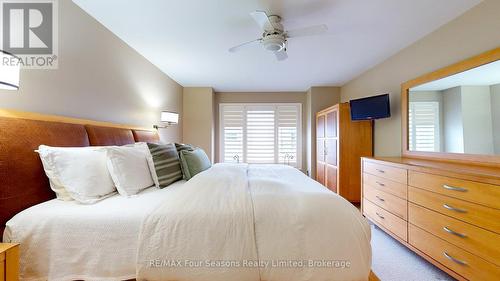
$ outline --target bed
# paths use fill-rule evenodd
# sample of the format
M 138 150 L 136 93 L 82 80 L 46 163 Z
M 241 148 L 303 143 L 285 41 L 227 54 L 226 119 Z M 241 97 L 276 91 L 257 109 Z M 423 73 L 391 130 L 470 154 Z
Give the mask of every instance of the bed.
M 5 133 L 0 134 L 1 156 L 8 162 L 0 161 L 0 175 L 5 176 L 0 193 L 0 220 L 7 226 L 3 240 L 21 242 L 21 278 L 28 280 L 64 280 L 73 279 L 96 280 L 119 280 L 135 278 L 139 280 L 337 280 L 367 280 L 371 265 L 370 230 L 366 221 L 352 205 L 293 168 L 280 165 L 232 165 L 218 164 L 187 182 L 180 181 L 165 189 L 149 189 L 131 198 L 115 196 L 89 206 L 55 200 L 51 193 L 37 157 L 32 151 L 40 144 L 68 146 L 107 145 L 127 144 L 137 141 L 158 141 L 157 136 L 146 131 L 69 122 L 59 122 L 0 117 L 0 129 Z

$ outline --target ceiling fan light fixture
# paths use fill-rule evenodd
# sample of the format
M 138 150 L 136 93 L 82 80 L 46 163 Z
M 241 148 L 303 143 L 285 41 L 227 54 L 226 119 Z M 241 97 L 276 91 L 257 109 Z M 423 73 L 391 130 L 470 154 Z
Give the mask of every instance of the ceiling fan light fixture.
M 285 47 L 286 39 L 281 35 L 269 35 L 265 37 L 264 37 L 262 41 L 263 45 L 266 50 L 274 52 L 278 52 L 284 49 Z
M 266 49 L 270 51 L 275 52 L 281 51 L 284 47 L 285 46 L 281 43 L 276 43 L 278 44 L 268 44 L 266 47 Z

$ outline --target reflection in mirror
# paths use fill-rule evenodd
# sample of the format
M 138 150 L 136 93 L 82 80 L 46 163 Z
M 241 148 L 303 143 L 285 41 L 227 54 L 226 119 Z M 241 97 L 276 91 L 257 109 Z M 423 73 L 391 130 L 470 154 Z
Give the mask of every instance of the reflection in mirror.
M 409 89 L 408 120 L 408 150 L 413 151 L 459 153 L 492 155 L 500 155 L 500 60 L 476 68 L 437 80 Z

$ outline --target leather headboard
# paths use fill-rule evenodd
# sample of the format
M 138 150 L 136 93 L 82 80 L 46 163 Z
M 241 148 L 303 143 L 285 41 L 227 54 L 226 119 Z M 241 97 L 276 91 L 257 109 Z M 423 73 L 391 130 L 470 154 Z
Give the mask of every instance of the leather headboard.
M 131 129 L 119 128 L 110 127 L 106 127 L 91 125 L 85 125 L 89 139 L 90 145 L 95 146 L 122 145 L 131 144 L 135 142 L 133 134 Z
M 55 198 L 55 194 L 51 191 L 38 154 L 34 151 L 41 144 L 53 146 L 89 146 L 89 140 L 84 125 L 74 124 L 0 117 L 0 232 L 1 237 L 5 223 L 17 213 L 33 205 Z
M 155 143 L 159 143 L 160 139 L 159 136 L 156 131 L 140 130 L 132 130 L 134 138 L 136 142 L 144 142 Z

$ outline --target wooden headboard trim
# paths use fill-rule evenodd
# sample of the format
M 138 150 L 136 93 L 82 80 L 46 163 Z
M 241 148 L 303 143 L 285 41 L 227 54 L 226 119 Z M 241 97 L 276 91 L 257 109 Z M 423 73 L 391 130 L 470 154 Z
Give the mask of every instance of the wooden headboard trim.
M 82 119 L 57 115 L 51 115 L 32 112 L 19 111 L 15 110 L 7 109 L 0 109 L 0 116 L 3 117 L 15 118 L 24 119 L 56 122 L 76 124 L 86 125 L 90 125 L 108 127 L 128 129 L 135 130 L 156 131 L 152 128 L 147 128 L 130 125 L 119 124 L 108 122 L 91 120 L 87 119 Z

